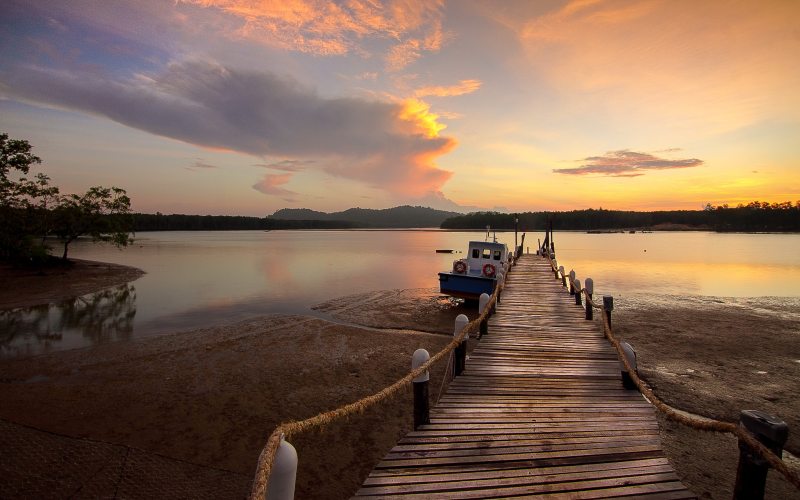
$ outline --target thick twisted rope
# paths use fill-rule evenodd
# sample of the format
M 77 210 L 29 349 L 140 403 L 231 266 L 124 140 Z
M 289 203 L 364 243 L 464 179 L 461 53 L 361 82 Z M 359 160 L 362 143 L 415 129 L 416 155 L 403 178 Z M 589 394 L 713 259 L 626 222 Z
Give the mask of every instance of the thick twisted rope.
M 725 432 L 734 435 L 785 477 L 795 488 L 800 489 L 800 475 L 789 467 L 781 458 L 759 441 L 748 431 L 742 426 L 732 423 L 706 418 L 701 419 L 687 414 L 678 410 L 662 401 L 638 375 L 636 371 L 630 364 L 619 342 L 614 335 L 608 316 L 602 313 L 605 336 L 616 350 L 620 359 L 628 374 L 639 390 L 651 403 L 669 419 L 689 427 L 702 431 Z M 582 293 L 585 297 L 588 306 L 598 309 L 604 309 L 603 305 L 597 303 L 592 300 L 585 288 L 576 288 L 576 293 Z
M 488 317 L 505 283 L 498 282 L 487 306 L 476 319 L 468 323 L 454 339 L 426 362 L 389 386 L 376 393 L 344 406 L 303 420 L 284 423 L 277 426 L 269 437 L 260 455 L 250 496 L 251 500 L 264 500 L 268 486 L 269 478 L 278 448 L 282 439 L 315 428 L 320 428 L 334 421 L 356 413 L 360 413 L 382 401 L 396 394 L 399 390 L 412 383 L 413 379 L 423 374 L 431 367 L 450 353 L 473 333 L 477 332 L 482 321 Z

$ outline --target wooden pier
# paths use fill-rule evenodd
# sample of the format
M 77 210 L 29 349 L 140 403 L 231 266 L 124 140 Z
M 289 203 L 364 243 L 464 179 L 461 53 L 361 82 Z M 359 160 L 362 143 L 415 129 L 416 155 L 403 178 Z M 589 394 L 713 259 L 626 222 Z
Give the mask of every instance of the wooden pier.
M 584 320 L 584 310 L 573 302 L 553 275 L 547 260 L 531 255 L 524 255 L 507 278 L 502 298 L 489 322 L 489 331 L 471 352 L 464 373 L 456 378 L 430 413 L 430 422 L 405 435 L 374 469 L 355 496 L 450 498 L 490 498 L 547 494 L 549 498 L 582 498 L 635 497 L 674 499 L 696 497 L 682 485 L 662 451 L 654 408 L 636 391 L 623 389 L 617 353 L 603 336 L 599 323 Z

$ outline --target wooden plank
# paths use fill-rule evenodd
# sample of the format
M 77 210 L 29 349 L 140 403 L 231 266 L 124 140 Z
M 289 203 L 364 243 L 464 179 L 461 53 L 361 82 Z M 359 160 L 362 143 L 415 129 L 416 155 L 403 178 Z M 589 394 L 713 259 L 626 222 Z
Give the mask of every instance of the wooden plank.
M 431 422 L 402 437 L 365 481 L 357 496 L 404 498 L 491 498 L 545 494 L 550 498 L 650 497 L 655 498 L 694 498 L 678 480 L 661 449 L 654 409 L 638 392 L 626 390 L 621 386 L 619 360 L 596 322 L 584 321 L 583 311 L 552 276 L 548 262 L 527 255 L 507 277 L 506 288 L 489 323 L 489 333 L 476 343 L 467 360 L 465 373 L 454 380 L 431 413 Z

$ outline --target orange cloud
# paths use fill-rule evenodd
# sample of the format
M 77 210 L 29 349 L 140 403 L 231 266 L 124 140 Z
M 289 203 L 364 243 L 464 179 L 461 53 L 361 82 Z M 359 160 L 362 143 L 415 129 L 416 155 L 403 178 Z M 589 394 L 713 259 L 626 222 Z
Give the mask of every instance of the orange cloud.
M 670 159 L 659 157 L 649 153 L 644 153 L 627 150 L 609 151 L 604 155 L 585 158 L 581 160 L 584 164 L 578 167 L 553 169 L 554 173 L 577 175 L 585 175 L 594 174 L 618 177 L 636 177 L 644 175 L 645 170 L 662 170 L 697 167 L 703 165 L 703 161 L 697 158 L 681 159 Z
M 417 97 L 434 96 L 439 97 L 454 96 L 458 96 L 471 93 L 476 91 L 481 88 L 482 83 L 480 80 L 470 79 L 468 80 L 461 80 L 457 85 L 447 86 L 429 86 L 418 89 L 413 93 Z
M 423 2 L 352 0 L 340 3 L 323 0 L 179 0 L 184 3 L 218 9 L 241 20 L 243 24 L 237 33 L 241 36 L 254 39 L 284 49 L 320 55 L 340 55 L 353 52 L 364 54 L 369 53 L 363 42 L 370 38 L 396 40 L 400 42 L 392 47 L 386 57 L 386 67 L 393 71 L 401 69 L 421 56 L 422 51 L 438 51 L 444 40 L 441 24 L 443 0 L 436 0 Z
M 287 184 L 291 179 L 292 175 L 290 172 L 285 174 L 265 174 L 262 179 L 257 182 L 252 187 L 256 190 L 264 194 L 269 195 L 282 197 L 286 200 L 291 200 L 295 193 L 280 186 Z

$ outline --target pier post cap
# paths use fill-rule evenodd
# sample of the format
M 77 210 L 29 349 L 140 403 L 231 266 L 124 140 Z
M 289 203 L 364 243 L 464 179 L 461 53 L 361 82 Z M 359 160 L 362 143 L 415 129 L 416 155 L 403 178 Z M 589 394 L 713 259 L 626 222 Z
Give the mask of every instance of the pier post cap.
M 564 267 L 563 265 L 558 267 L 559 273 L 560 271 L 563 275 L 564 273 Z
M 572 282 L 573 281 L 574 281 L 576 274 L 574 270 L 570 270 L 570 272 L 568 274 Z
M 420 349 L 415 350 L 412 356 L 412 370 L 417 369 L 430 359 L 428 351 L 422 348 L 418 348 Z M 426 371 L 413 379 L 413 383 L 424 382 L 429 381 L 430 375 L 428 369 Z
M 481 315 L 485 310 L 490 300 L 490 296 L 486 293 L 482 293 L 479 298 L 479 311 Z
M 576 289 L 576 294 L 580 289 L 581 291 L 581 281 L 577 278 L 576 277 L 573 281 L 575 289 Z
M 459 314 L 455 320 L 454 337 L 458 336 L 461 332 L 467 325 L 470 322 L 467 316 L 463 314 Z
M 603 306 L 604 310 L 609 311 L 613 310 L 613 296 L 608 295 L 604 295 L 603 298 Z
M 788 439 L 789 429 L 787 424 L 778 417 L 759 410 L 742 410 L 740 414 L 739 423 L 746 429 L 762 442 L 767 441 L 765 444 L 775 452 L 775 448 L 781 449 Z
M 281 436 L 281 441 L 274 460 L 271 472 L 265 499 L 268 500 L 289 500 L 294 498 L 298 458 L 296 449 Z
M 627 360 L 631 367 L 635 370 L 637 369 L 636 358 L 636 354 L 635 350 L 631 344 L 625 341 L 621 341 L 620 345 Z
M 591 278 L 586 278 L 584 288 L 585 286 L 586 292 L 590 295 L 594 294 L 593 293 L 593 279 Z

